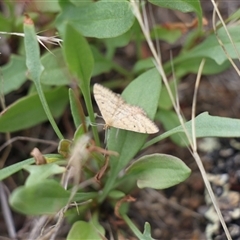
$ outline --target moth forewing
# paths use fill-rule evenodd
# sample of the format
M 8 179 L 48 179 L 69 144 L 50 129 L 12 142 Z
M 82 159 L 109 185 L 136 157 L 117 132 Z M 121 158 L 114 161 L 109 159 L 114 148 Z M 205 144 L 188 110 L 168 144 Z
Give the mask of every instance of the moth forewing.
M 144 110 L 139 107 L 128 104 L 121 98 L 121 96 L 115 93 L 99 84 L 95 84 L 93 89 L 94 97 L 99 108 L 103 118 L 105 122 L 105 129 L 108 128 L 113 127 L 126 130 L 142 133 L 152 134 L 160 131 L 153 121 L 147 117 L 147 115 Z

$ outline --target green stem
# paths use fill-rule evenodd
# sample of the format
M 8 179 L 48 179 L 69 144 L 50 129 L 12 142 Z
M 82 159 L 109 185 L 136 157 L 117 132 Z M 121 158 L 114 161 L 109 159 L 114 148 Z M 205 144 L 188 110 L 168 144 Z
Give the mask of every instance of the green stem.
M 128 216 L 124 214 L 123 216 L 122 214 L 122 217 L 132 231 L 134 233 L 138 239 L 143 239 L 143 235 L 139 230 L 134 224 Z
M 95 118 L 93 110 L 93 107 L 91 99 L 90 91 L 89 87 L 83 86 L 82 89 L 83 96 L 86 104 L 87 112 L 88 112 L 91 123 L 95 123 Z M 96 126 L 92 126 L 93 135 L 95 140 L 95 142 L 97 146 L 100 146 L 100 141 L 98 133 L 97 128 Z
M 44 110 L 47 116 L 50 123 L 59 139 L 64 139 L 64 138 L 55 121 L 52 115 L 47 102 L 41 87 L 41 85 L 38 85 L 36 82 L 35 84 L 36 88 L 41 102 Z

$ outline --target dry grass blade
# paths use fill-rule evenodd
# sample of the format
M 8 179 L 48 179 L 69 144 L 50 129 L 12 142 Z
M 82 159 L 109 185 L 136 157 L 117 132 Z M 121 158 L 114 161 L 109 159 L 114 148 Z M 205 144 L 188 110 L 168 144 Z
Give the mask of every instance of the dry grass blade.
M 44 43 L 47 43 L 55 45 L 61 45 L 62 39 L 58 38 L 55 36 L 51 36 L 49 37 L 36 35 L 38 42 L 46 49 L 50 52 L 50 50 L 48 49 Z M 15 32 L 11 33 L 7 32 L 0 32 L 0 34 L 7 35 L 13 35 L 17 36 L 24 37 L 24 33 L 19 33 Z
M 223 26 L 230 41 L 236 52 L 238 56 L 239 61 L 240 59 L 240 54 L 233 40 L 232 39 L 232 38 L 223 19 L 220 12 L 219 11 L 219 10 L 214 0 L 211 0 L 212 3 L 214 8 L 214 12 L 213 17 L 215 13 L 216 12 Z M 215 21 L 212 22 L 215 23 Z M 213 25 L 214 27 L 214 24 Z
M 133 11 L 141 27 L 143 33 L 151 51 L 154 58 L 156 67 L 158 70 L 160 74 L 168 92 L 170 98 L 174 107 L 175 111 L 177 114 L 180 122 L 184 130 L 189 142 L 191 147 L 190 151 L 192 154 L 198 166 L 203 178 L 205 185 L 212 200 L 216 211 L 220 217 L 220 220 L 223 227 L 226 235 L 228 239 L 231 239 L 230 234 L 226 225 L 224 221 L 220 210 L 216 202 L 216 200 L 210 184 L 206 176 L 206 173 L 200 158 L 197 152 L 195 134 L 192 139 L 189 134 L 185 127 L 183 119 L 180 110 L 174 100 L 172 91 L 171 90 L 161 62 L 156 50 L 151 39 L 150 34 L 147 27 L 144 25 L 144 21 L 142 16 L 140 12 L 138 2 L 131 0 L 131 3 Z M 196 94 L 198 86 L 200 80 L 201 72 L 203 66 L 201 65 L 199 70 L 198 77 L 196 83 L 195 93 L 193 101 L 193 110 L 192 115 L 194 120 L 195 115 Z M 195 129 L 193 124 L 193 134 L 195 131 Z
M 217 7 L 218 6 L 214 5 L 213 18 L 212 16 L 213 27 L 215 34 L 219 44 L 222 48 L 226 56 L 231 64 L 238 74 L 240 77 L 240 72 L 238 68 L 232 59 L 229 55 L 223 43 L 219 37 L 217 32 L 216 23 L 216 13 L 220 14 Z M 236 52 L 239 57 L 239 53 L 231 37 L 231 36 L 228 31 L 223 20 L 220 15 L 220 19 L 222 23 L 225 28 L 227 34 L 233 46 L 236 51 Z

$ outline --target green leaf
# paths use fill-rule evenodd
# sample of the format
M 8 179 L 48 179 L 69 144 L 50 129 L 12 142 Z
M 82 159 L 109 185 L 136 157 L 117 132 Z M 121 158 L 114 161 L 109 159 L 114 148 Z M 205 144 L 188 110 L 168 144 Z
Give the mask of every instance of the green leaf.
M 112 61 L 111 61 L 104 56 L 95 46 L 91 46 L 92 54 L 93 52 L 94 62 L 95 62 L 93 71 L 92 75 L 93 77 L 99 75 L 103 73 L 105 73 L 109 72 L 112 68 L 113 66 Z
M 53 13 L 58 12 L 60 11 L 60 7 L 58 2 L 60 1 L 57 0 L 53 0 L 49 1 L 37 1 L 35 2 L 35 6 L 36 10 L 43 12 L 49 12 Z
M 80 113 L 79 115 L 78 105 L 77 103 L 78 99 L 76 99 L 74 92 L 70 87 L 69 91 L 69 95 L 70 105 L 71 113 L 73 118 L 74 124 L 76 128 L 81 124 Z
M 96 199 L 98 196 L 98 192 L 94 191 L 95 192 L 77 192 L 74 196 L 72 200 L 75 201 L 79 202 L 88 201 L 91 199 Z
M 15 190 L 13 192 L 10 197 L 10 205 L 17 211 L 23 214 L 30 215 L 35 215 L 54 214 L 62 208 L 67 204 L 70 196 L 70 193 L 65 190 L 60 184 L 53 180 L 44 180 L 40 183 L 34 184 L 34 185 L 19 187 Z
M 12 22 L 11 23 L 12 18 L 3 16 L 2 12 L 1 14 L 0 12 L 0 28 L 2 32 L 11 32 Z
M 66 30 L 64 36 L 64 46 L 63 44 L 64 53 L 69 69 L 76 75 L 77 75 L 79 82 L 79 86 L 84 85 L 89 85 L 92 72 L 93 68 L 94 62 L 90 47 L 89 47 L 88 43 L 84 37 L 76 30 L 70 25 L 69 24 L 66 26 Z
M 78 84 L 82 92 L 85 102 L 91 123 L 94 123 L 95 121 L 92 102 L 90 92 L 90 80 L 93 69 L 94 62 L 90 47 L 88 43 L 84 37 L 70 25 L 68 23 L 64 35 L 64 55 L 70 70 L 77 76 Z M 99 145 L 99 138 L 96 127 L 93 127 L 93 133 L 96 144 Z
M 240 132 L 235 130 L 240 128 L 240 121 L 239 119 L 227 118 L 225 117 L 211 116 L 206 112 L 197 116 L 195 120 L 196 133 L 196 137 L 238 137 L 240 136 Z M 192 133 L 192 121 L 188 121 L 185 125 L 191 137 Z M 182 131 L 183 133 L 183 129 L 182 126 L 180 126 L 176 128 L 175 127 L 174 132 L 178 132 Z
M 121 35 L 116 37 L 106 38 L 103 40 L 106 46 L 106 55 L 109 60 L 113 59 L 114 57 L 115 52 L 117 48 L 126 46 L 130 41 L 133 34 L 132 31 L 132 29 L 130 29 L 130 30 Z
M 146 240 L 154 240 L 151 236 L 151 225 L 147 222 L 145 222 L 144 228 L 143 239 Z
M 71 153 L 70 153 L 72 145 L 72 141 L 67 139 L 63 139 L 59 141 L 58 148 L 58 153 L 65 158 L 68 158 L 69 157 Z
M 93 224 L 82 221 L 78 221 L 76 222 L 75 222 L 71 229 L 69 233 L 68 232 L 67 240 L 74 240 L 79 239 L 90 240 L 94 239 L 95 240 L 101 240 L 103 239 Z
M 12 132 L 31 127 L 47 120 L 47 118 L 44 110 L 37 94 L 32 94 L 32 95 L 24 97 L 14 103 L 8 107 L 2 112 L 0 114 L 0 132 Z M 53 115 L 58 118 L 63 112 L 68 102 L 68 98 L 67 89 L 60 87 L 62 88 L 57 88 L 50 91 L 45 92 L 45 96 Z
M 202 10 L 201 5 L 199 0 L 179 0 L 175 1 L 157 0 L 147 0 L 150 2 L 158 6 L 175 10 L 178 10 L 185 13 L 188 12 L 195 12 L 198 17 L 199 27 L 200 29 L 202 26 L 202 21 L 203 17 L 202 14 Z
M 43 84 L 50 85 L 54 85 L 58 86 L 59 85 L 65 85 L 70 84 L 70 74 L 68 70 L 65 62 L 64 62 L 62 50 L 61 48 L 56 48 L 58 49 L 55 49 L 51 52 L 46 52 L 41 58 L 42 65 L 44 66 L 44 70 L 41 76 L 41 83 Z
M 35 163 L 35 162 L 34 158 L 30 158 L 25 160 L 9 166 L 8 167 L 4 167 L 4 168 L 0 170 L 0 181 L 1 181 L 6 178 L 23 169 L 25 166 Z
M 44 156 L 46 160 L 46 161 L 47 164 L 51 163 L 55 163 L 57 162 L 59 164 L 63 162 L 64 164 L 64 161 L 66 165 L 66 160 L 62 155 L 58 154 L 44 154 Z
M 120 199 L 126 196 L 127 195 L 123 192 L 118 190 L 112 190 L 111 192 L 110 190 L 108 197 L 112 199 Z
M 79 125 L 76 130 L 74 134 L 73 141 L 76 142 L 80 137 L 84 135 L 84 132 L 83 125 Z
M 200 17 L 202 16 L 202 12 L 201 7 L 199 0 L 193 0 L 195 1 L 189 0 L 181 0 L 175 1 L 157 0 L 147 0 L 153 4 L 157 5 L 157 6 L 171 9 L 178 10 L 182 12 L 195 12 Z
M 138 60 L 133 69 L 133 72 L 136 73 L 142 72 L 154 67 L 154 61 L 152 57 L 150 58 L 149 58 Z
M 80 0 L 68 0 L 76 6 L 85 6 L 92 3 L 92 0 L 78 1 Z
M 130 41 L 131 39 L 132 33 L 131 28 L 130 30 L 121 35 L 116 37 L 108 38 L 103 39 L 104 42 L 108 48 L 117 48 L 126 46 Z
M 204 48 L 203 51 L 199 51 L 198 53 L 200 56 L 193 54 L 189 51 L 190 52 L 185 52 L 181 54 L 174 61 L 175 76 L 179 79 L 183 76 L 190 73 L 198 73 L 200 64 L 204 56 L 201 54 L 204 52 Z M 210 75 L 220 73 L 224 71 L 229 68 L 230 64 L 228 60 L 226 58 L 224 62 L 223 63 L 221 59 L 221 64 L 220 64 L 213 59 L 209 58 L 209 56 L 205 55 L 206 62 L 205 62 L 202 73 L 206 75 Z M 140 60 L 135 64 L 133 71 L 138 74 L 141 71 L 154 67 L 154 63 L 151 57 L 146 59 Z M 161 95 L 160 104 L 161 107 L 165 109 L 169 109 L 172 105 L 172 104 L 169 97 L 165 87 L 163 87 Z M 172 71 L 172 63 L 169 63 L 165 64 L 164 69 L 168 72 Z M 171 83 L 170 87 L 174 87 L 173 82 L 173 81 L 169 82 Z M 195 49 L 191 50 L 195 52 Z
M 37 37 L 36 35 L 34 26 L 32 20 L 27 16 L 26 15 L 24 22 L 24 43 L 26 55 L 26 63 L 29 73 L 29 74 L 35 85 L 37 91 L 44 110 L 48 118 L 48 119 L 52 126 L 59 139 L 63 139 L 63 137 L 53 117 L 45 98 L 42 87 L 40 82 L 40 78 L 43 71 L 43 67 L 41 63 L 40 56 L 40 51 Z
M 99 213 L 100 212 L 96 211 L 92 214 L 90 221 L 90 222 L 94 227 L 96 232 L 97 229 L 98 234 L 102 235 L 100 236 L 105 236 L 105 230 L 101 224 L 100 226 L 99 219 Z
M 148 187 L 156 189 L 162 189 L 170 187 L 175 185 L 183 181 L 190 176 L 191 170 L 178 158 L 170 155 L 162 154 L 153 154 L 151 155 L 146 155 L 136 161 L 127 169 L 126 174 L 134 176 L 137 180 L 137 184 L 139 188 L 143 188 Z
M 105 194 L 111 189 L 112 185 L 117 177 L 119 172 L 123 169 L 139 150 L 147 139 L 148 135 L 146 134 L 139 133 L 111 128 L 109 136 L 107 140 L 108 142 L 108 149 L 119 153 L 120 157 L 111 157 L 110 164 L 111 164 L 110 175 L 105 186 L 104 190 L 103 199 Z M 122 95 L 126 102 L 130 104 L 136 105 L 144 109 L 148 116 L 152 119 L 154 118 L 157 108 L 160 94 L 161 90 L 161 82 L 159 74 L 156 69 L 151 69 L 138 77 L 138 78 L 132 81 L 124 91 Z
M 159 102 L 159 106 L 162 110 L 162 108 L 168 110 L 172 109 L 172 107 L 173 105 L 168 92 L 166 86 L 162 86 L 164 87 L 162 88 Z M 179 81 L 174 80 L 173 81 L 169 81 L 169 86 L 171 91 L 174 98 L 175 100 L 176 96 L 176 90 L 178 82 Z
M 0 170 L 0 181 L 8 177 L 21 170 L 27 166 L 31 164 L 35 163 L 35 159 L 34 158 L 30 158 L 25 160 L 9 166 L 5 167 L 4 168 Z M 45 157 L 47 161 L 53 159 L 55 161 L 62 160 L 61 156 L 57 154 L 45 154 L 44 157 Z
M 127 1 L 123 0 L 114 1 L 102 0 L 88 5 L 83 7 L 84 6 L 77 7 L 72 4 L 68 4 L 62 9 L 62 13 L 57 17 L 56 24 L 61 33 L 65 27 L 64 23 L 71 23 L 71 25 L 85 36 L 89 37 L 104 38 L 109 38 L 118 36 L 128 31 L 133 24 L 134 20 L 130 5 Z
M 240 19 L 240 9 L 239 9 L 231 15 L 230 16 L 227 20 L 230 21 L 236 21 Z
M 219 65 L 221 65 L 228 60 L 227 57 L 222 48 L 219 44 L 215 34 L 211 34 L 213 35 L 208 36 L 205 41 L 200 44 L 196 47 L 187 52 L 182 53 L 181 55 L 174 60 L 174 63 L 180 63 L 183 61 L 199 58 L 209 58 L 213 60 Z M 238 54 L 237 54 L 235 49 L 229 39 L 225 30 L 226 29 L 220 28 L 217 33 L 219 38 L 224 46 L 224 47 L 231 58 L 236 59 L 238 58 Z M 238 26 L 230 26 L 232 27 L 228 27 L 229 34 L 231 35 L 232 40 L 234 43 L 238 51 L 240 51 L 240 37 L 239 30 Z
M 11 92 L 11 91 L 19 89 L 22 84 L 26 81 L 26 71 L 27 71 L 26 67 L 25 58 L 12 54 L 10 58 L 10 60 L 7 65 L 3 66 L 1 69 L 1 71 L 3 82 L 1 85 L 3 85 L 1 92 L 5 95 Z
M 61 167 L 55 163 L 51 163 L 49 164 L 39 165 L 35 165 L 31 166 L 31 165 L 24 166 L 24 169 L 28 171 L 30 174 L 27 179 L 25 183 L 25 186 L 29 186 L 37 184 L 41 182 L 50 176 L 51 176 L 55 174 L 60 174 L 66 171 L 66 169 L 65 167 Z
M 194 73 L 196 74 L 198 73 L 200 64 L 201 64 L 202 58 L 195 57 L 197 58 L 193 58 L 185 60 L 184 60 L 175 65 L 175 75 L 179 78 L 190 73 Z M 216 63 L 215 61 L 209 58 L 205 58 L 206 61 L 203 68 L 202 74 L 205 75 L 211 75 L 220 73 L 224 71 L 229 68 L 231 64 L 230 63 L 228 60 L 224 62 L 221 64 Z
M 205 137 L 240 137 L 240 132 L 235 130 L 240 128 L 240 121 L 239 119 L 227 118 L 225 117 L 211 116 L 207 113 L 209 112 L 204 112 L 196 117 L 195 120 L 195 126 L 196 138 Z M 181 127 L 183 126 L 179 126 L 167 132 L 151 140 L 144 145 L 142 149 L 143 149 L 170 136 L 174 134 L 183 133 L 184 131 L 185 130 Z M 190 137 L 192 136 L 192 121 L 189 121 L 185 123 L 185 127 Z
M 27 21 L 28 20 L 25 20 L 24 27 L 24 41 L 26 56 L 26 64 L 31 78 L 34 82 L 36 86 L 37 87 L 38 87 L 38 83 L 40 83 L 40 77 L 43 70 L 43 67 L 40 60 L 40 52 L 38 42 L 33 23 L 30 23 L 31 20 Z
M 90 204 L 90 201 L 89 200 L 94 199 L 96 199 L 98 197 L 98 193 L 96 191 L 94 192 L 80 192 L 78 191 L 74 196 L 72 200 L 78 202 L 80 202 L 89 201 Z
M 165 130 L 167 130 L 167 131 L 172 129 L 175 127 L 179 126 L 180 123 L 177 114 L 172 110 L 165 110 L 161 109 L 156 115 L 156 119 L 160 121 L 163 125 Z M 186 138 L 186 137 L 185 133 L 180 133 L 172 135 L 170 137 L 173 142 L 180 146 L 184 146 L 184 147 L 188 145 L 188 141 Z
M 157 41 L 162 40 L 168 43 L 172 44 L 178 40 L 182 35 L 181 31 L 176 29 L 177 30 L 172 29 L 170 30 L 164 27 L 158 26 L 156 26 L 151 30 L 150 35 L 151 33 L 151 38 L 154 39 L 159 40 Z

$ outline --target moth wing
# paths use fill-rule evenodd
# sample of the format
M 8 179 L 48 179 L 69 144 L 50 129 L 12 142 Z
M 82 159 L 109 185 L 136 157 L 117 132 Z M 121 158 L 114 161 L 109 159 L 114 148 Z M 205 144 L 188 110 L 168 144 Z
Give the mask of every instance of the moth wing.
M 94 96 L 95 99 L 100 111 L 103 118 L 107 125 L 112 122 L 112 118 L 119 104 L 121 104 L 121 102 L 120 95 L 117 94 L 99 84 L 94 84 L 93 90 Z
M 136 132 L 152 134 L 158 132 L 159 130 L 158 128 L 153 121 L 148 118 L 146 114 L 141 108 L 127 104 L 126 103 L 122 105 L 116 110 L 116 111 L 112 119 L 112 123 L 111 126 L 118 128 Z

